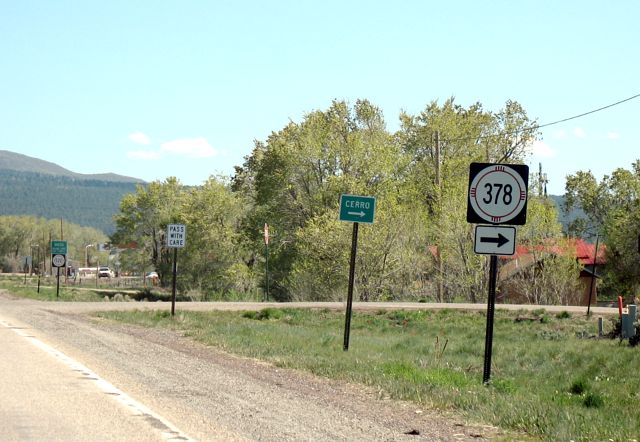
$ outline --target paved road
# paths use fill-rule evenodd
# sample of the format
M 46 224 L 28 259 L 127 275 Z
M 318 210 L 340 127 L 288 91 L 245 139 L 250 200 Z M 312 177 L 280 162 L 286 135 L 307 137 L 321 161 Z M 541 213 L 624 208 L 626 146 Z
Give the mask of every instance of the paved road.
M 90 318 L 83 313 L 97 310 L 152 309 L 171 309 L 167 303 L 66 303 L 11 299 L 0 294 L 0 337 L 3 347 L 0 368 L 0 428 L 2 440 L 17 441 L 60 440 L 68 441 L 115 440 L 262 440 L 266 441 L 331 440 L 355 441 L 386 440 L 485 440 L 500 434 L 499 429 L 465 422 L 458 417 L 420 409 L 416 405 L 379 399 L 379 393 L 362 387 L 317 378 L 308 374 L 280 369 L 257 361 L 236 357 L 202 346 L 168 331 L 138 328 Z M 391 308 L 421 309 L 428 308 L 463 308 L 484 309 L 484 305 L 355 303 L 355 310 Z M 175 310 L 208 309 L 259 309 L 283 304 L 243 303 L 179 303 Z M 345 309 L 342 303 L 298 303 L 291 306 Z M 616 314 L 616 309 L 593 308 L 595 314 Z M 549 311 L 574 309 L 548 307 Z M 405 434 L 419 431 L 419 436 Z
M 81 364 L 38 339 L 29 328 L 14 319 L 0 316 L 0 339 L 3 355 L 0 359 L 0 372 L 2 376 L 0 383 L 0 432 L 2 441 L 88 441 L 92 440 L 113 441 L 135 440 L 140 441 L 189 440 L 187 436 L 181 433 L 165 419 L 147 409 Z

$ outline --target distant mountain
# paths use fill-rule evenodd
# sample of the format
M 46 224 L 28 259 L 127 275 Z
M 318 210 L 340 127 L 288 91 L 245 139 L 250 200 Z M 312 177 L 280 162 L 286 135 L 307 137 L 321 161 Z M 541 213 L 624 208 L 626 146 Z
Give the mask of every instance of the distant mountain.
M 99 174 L 86 174 L 76 173 L 62 167 L 54 163 L 17 153 L 5 150 L 0 150 L 0 170 L 6 170 L 18 172 L 28 172 L 48 175 L 63 176 L 76 179 L 93 180 L 116 182 L 143 183 L 143 180 L 136 178 L 119 175 L 111 173 Z
M 566 234 L 568 231 L 568 227 L 570 223 L 579 218 L 586 218 L 586 216 L 582 209 L 578 208 L 572 209 L 569 213 L 565 213 L 563 209 L 565 199 L 564 196 L 552 195 L 548 195 L 555 203 L 558 209 L 558 218 L 562 226 L 563 232 Z
M 144 180 L 113 174 L 82 174 L 73 172 L 53 163 L 11 152 L 0 150 L 0 215 L 31 215 L 51 219 L 61 218 L 80 225 L 97 228 L 108 234 L 114 233 L 115 227 L 112 217 L 119 212 L 119 203 L 124 195 L 135 192 L 137 185 L 144 184 Z

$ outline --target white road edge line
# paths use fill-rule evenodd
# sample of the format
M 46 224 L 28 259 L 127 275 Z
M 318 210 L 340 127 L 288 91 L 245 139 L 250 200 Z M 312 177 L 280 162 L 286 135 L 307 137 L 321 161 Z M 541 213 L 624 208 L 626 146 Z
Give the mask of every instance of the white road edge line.
M 169 421 L 151 410 L 96 374 L 87 367 L 56 349 L 48 345 L 31 335 L 23 329 L 15 327 L 5 321 L 0 319 L 0 324 L 26 339 L 35 346 L 58 359 L 74 371 L 80 372 L 84 376 L 90 380 L 102 391 L 118 402 L 134 416 L 150 417 L 160 422 L 164 428 L 160 429 L 162 438 L 168 441 L 182 441 L 195 442 L 195 440 L 181 431 Z

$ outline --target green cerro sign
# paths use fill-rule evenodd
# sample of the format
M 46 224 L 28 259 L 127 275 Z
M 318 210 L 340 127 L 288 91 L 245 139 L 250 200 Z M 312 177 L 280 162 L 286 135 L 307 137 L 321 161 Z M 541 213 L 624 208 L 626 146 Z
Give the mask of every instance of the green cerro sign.
M 51 241 L 51 254 L 54 255 L 66 255 L 67 253 L 67 241 L 57 240 L 55 241 Z
M 375 197 L 367 196 L 361 196 L 342 194 L 340 198 L 340 213 L 339 220 L 342 221 L 364 223 L 374 223 L 374 218 L 376 201 Z

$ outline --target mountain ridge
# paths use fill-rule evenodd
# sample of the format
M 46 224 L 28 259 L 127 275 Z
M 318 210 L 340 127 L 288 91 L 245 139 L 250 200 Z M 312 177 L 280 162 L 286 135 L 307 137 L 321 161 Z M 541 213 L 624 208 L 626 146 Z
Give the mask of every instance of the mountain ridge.
M 7 150 L 0 150 L 0 170 L 5 170 L 17 172 L 26 172 L 47 175 L 62 176 L 79 180 L 93 180 L 110 182 L 131 183 L 137 183 L 142 184 L 146 181 L 137 178 L 120 175 L 113 173 L 89 174 L 84 174 L 71 171 L 54 163 Z
M 0 215 L 20 215 L 41 217 L 47 219 L 63 218 L 78 225 L 96 228 L 109 235 L 115 231 L 114 217 L 119 211 L 120 202 L 125 195 L 136 192 L 137 186 L 147 184 L 143 180 L 111 173 L 95 174 L 84 174 L 73 172 L 54 163 L 5 150 L 0 150 Z

